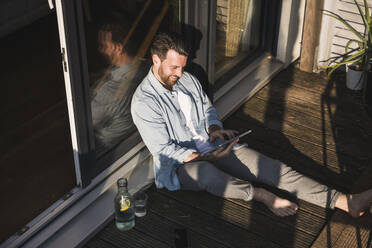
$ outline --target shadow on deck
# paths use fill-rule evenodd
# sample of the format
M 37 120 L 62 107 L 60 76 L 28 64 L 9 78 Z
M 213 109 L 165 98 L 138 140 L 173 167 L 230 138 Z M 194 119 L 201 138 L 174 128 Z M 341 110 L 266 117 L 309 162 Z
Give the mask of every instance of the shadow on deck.
M 292 66 L 275 77 L 271 82 L 224 121 L 225 128 L 241 130 L 252 129 L 253 133 L 240 141 L 247 142 L 250 147 L 264 154 L 282 161 L 310 177 L 344 192 L 351 192 L 372 186 L 368 179 L 372 177 L 372 121 L 365 111 L 361 99 L 361 94 L 352 92 L 345 87 L 344 74 L 339 72 L 330 81 L 323 75 L 302 72 Z M 260 203 L 217 198 L 204 192 L 198 192 L 157 190 L 153 187 L 147 191 L 149 195 L 149 211 L 145 218 L 137 218 L 135 228 L 127 232 L 119 232 L 112 221 L 86 243 L 84 247 L 248 247 L 371 247 L 371 236 L 372 218 L 370 214 L 355 220 L 340 212 L 330 211 L 300 200 L 298 213 L 294 216 L 282 218 L 275 216 Z M 182 246 L 187 241 L 189 246 Z

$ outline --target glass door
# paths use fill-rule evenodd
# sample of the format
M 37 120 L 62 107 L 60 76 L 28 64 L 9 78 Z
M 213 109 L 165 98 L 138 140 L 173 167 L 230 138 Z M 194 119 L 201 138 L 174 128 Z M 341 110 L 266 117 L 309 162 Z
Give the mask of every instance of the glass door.
M 217 82 L 223 75 L 225 75 L 241 62 L 250 56 L 260 48 L 262 28 L 262 9 L 264 0 L 217 0 L 216 19 L 216 35 L 215 58 L 215 69 L 214 78 Z
M 209 97 L 213 99 L 213 94 L 226 84 L 255 60 L 264 53 L 268 53 L 275 56 L 276 50 L 277 27 L 279 23 L 279 11 L 282 1 L 253 0 L 218 0 L 210 1 L 204 0 L 196 1 L 190 0 L 186 2 L 190 10 L 188 12 L 189 16 L 188 23 L 194 25 L 202 34 L 200 50 L 195 62 L 201 65 L 208 75 L 209 86 L 207 90 Z
M 73 189 L 76 185 L 76 180 L 71 137 L 61 59 L 56 13 L 49 10 L 46 5 L 46 12 L 33 21 L 21 26 L 12 25 L 12 30 L 7 33 L 0 33 L 0 51 L 1 57 L 0 64 L 1 70 L 0 77 L 2 84 L 0 94 L 0 110 L 1 116 L 0 127 L 0 218 L 2 224 L 0 228 L 0 244 L 16 233 L 19 235 L 28 230 L 27 224 Z M 24 18 L 19 12 L 13 13 L 16 9 L 8 9 L 9 16 L 13 17 L 15 22 L 8 18 L 9 23 L 0 23 L 0 25 L 6 25 L 10 23 L 16 23 Z M 31 6 L 28 12 L 32 11 Z
M 71 88 L 71 97 L 70 108 L 73 116 L 74 124 L 71 129 L 76 133 L 76 145 L 73 144 L 76 157 L 77 171 L 83 187 L 87 186 L 95 177 L 111 166 L 141 141 L 140 137 L 132 121 L 130 110 L 131 98 L 138 85 L 147 74 L 152 63 L 149 52 L 150 46 L 155 35 L 159 32 L 182 32 L 181 24 L 184 2 L 180 0 L 88 0 L 86 1 L 62 1 L 61 8 L 61 36 L 65 36 L 65 44 L 61 42 L 62 50 L 66 48 L 67 71 L 64 76 L 70 80 Z

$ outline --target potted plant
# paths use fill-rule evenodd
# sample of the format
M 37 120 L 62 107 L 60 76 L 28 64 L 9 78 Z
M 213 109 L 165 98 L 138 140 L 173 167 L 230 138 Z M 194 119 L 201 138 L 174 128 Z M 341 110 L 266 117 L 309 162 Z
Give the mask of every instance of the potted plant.
M 355 39 L 350 39 L 346 44 L 345 49 L 345 53 L 343 54 L 329 59 L 330 62 L 327 68 L 329 77 L 338 67 L 346 65 L 346 81 L 347 87 L 353 90 L 360 90 L 366 87 L 367 76 L 371 65 L 369 63 L 372 56 L 372 22 L 367 2 L 367 0 L 364 0 L 364 12 L 356 0 L 354 0 L 364 25 L 364 34 L 361 34 L 343 18 L 339 15 L 330 11 L 324 10 L 325 14 L 335 19 L 344 24 L 345 27 L 350 31 L 355 34 Z M 352 48 L 350 46 L 354 44 L 357 45 Z

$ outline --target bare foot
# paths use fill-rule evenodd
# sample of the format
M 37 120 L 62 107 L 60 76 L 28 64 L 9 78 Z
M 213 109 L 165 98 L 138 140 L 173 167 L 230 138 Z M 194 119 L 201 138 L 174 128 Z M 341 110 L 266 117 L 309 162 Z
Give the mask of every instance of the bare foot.
M 335 207 L 336 207 L 349 213 L 352 217 L 356 218 L 359 217 L 365 213 L 363 212 L 372 206 L 372 189 L 371 189 L 361 193 L 348 195 L 342 194 L 337 199 Z
M 255 188 L 254 199 L 263 203 L 276 215 L 281 217 L 293 215 L 297 212 L 298 208 L 297 204 L 294 203 L 285 199 L 281 198 L 270 192 L 264 189 L 260 188 Z

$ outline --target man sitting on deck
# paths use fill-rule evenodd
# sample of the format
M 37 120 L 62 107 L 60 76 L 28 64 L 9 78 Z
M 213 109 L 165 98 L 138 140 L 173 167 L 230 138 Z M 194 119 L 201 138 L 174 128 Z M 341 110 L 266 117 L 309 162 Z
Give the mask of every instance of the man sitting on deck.
M 226 147 L 222 147 L 212 152 L 206 153 L 212 143 L 221 142 L 236 135 L 236 131 L 223 129 L 215 109 L 202 89 L 198 80 L 192 75 L 183 71 L 187 61 L 188 50 L 182 37 L 176 34 L 158 34 L 154 40 L 151 50 L 153 65 L 148 74 L 136 90 L 132 100 L 131 111 L 133 120 L 139 131 L 144 142 L 152 154 L 154 159 L 155 181 L 157 187 L 172 190 L 184 189 L 189 190 L 205 190 L 219 197 L 242 199 L 248 201 L 254 199 L 264 203 L 275 215 L 286 216 L 295 214 L 298 208 L 296 204 L 288 200 L 281 198 L 262 188 L 254 187 L 247 181 L 257 181 L 276 187 L 294 194 L 299 198 L 322 207 L 342 209 L 354 217 L 358 217 L 368 208 L 372 205 L 372 189 L 359 194 L 347 195 L 319 183 L 297 172 L 288 166 L 246 147 L 232 150 L 239 140 L 237 139 Z

